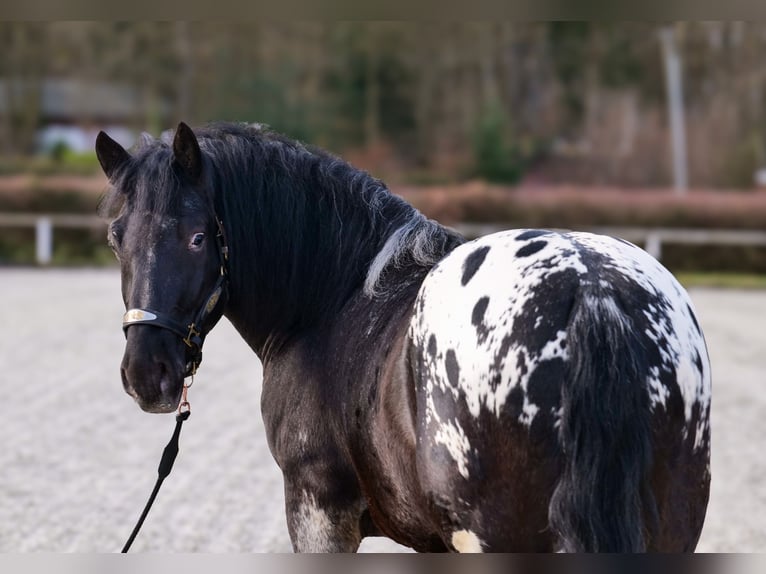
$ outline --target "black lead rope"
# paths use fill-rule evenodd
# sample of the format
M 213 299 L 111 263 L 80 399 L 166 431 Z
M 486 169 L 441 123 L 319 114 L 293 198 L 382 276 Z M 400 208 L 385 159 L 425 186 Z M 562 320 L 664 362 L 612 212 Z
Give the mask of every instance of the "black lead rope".
M 178 444 L 182 423 L 190 417 L 190 410 L 181 410 L 176 417 L 176 425 L 172 436 L 169 442 L 164 449 L 158 469 L 158 477 L 153 490 L 142 513 L 129 538 L 122 549 L 121 553 L 127 553 L 141 528 L 146 517 L 154 501 L 165 478 L 170 474 L 179 449 Z

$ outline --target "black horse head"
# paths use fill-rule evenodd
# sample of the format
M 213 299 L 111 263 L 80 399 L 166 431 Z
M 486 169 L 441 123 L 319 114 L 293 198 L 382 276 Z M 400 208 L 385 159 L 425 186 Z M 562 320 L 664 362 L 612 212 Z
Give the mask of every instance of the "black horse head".
M 418 277 L 461 240 L 389 192 L 383 183 L 327 153 L 285 138 L 264 126 L 217 123 L 193 130 L 181 123 L 172 138 L 144 138 L 130 154 L 102 132 L 96 143 L 97 154 L 111 185 L 100 211 L 111 220 L 109 236 L 121 264 L 127 346 L 122 366 L 124 386 L 146 411 L 169 412 L 180 399 L 183 379 L 199 363 L 202 340 L 223 312 L 264 362 L 278 355 L 289 341 L 333 324 L 350 298 L 363 291 L 370 299 L 386 289 L 402 287 L 389 271 L 409 266 Z M 228 262 L 220 217 L 235 255 Z
M 180 400 L 185 376 L 193 373 L 199 363 L 203 338 L 222 315 L 225 302 L 225 245 L 214 205 L 214 190 L 206 168 L 206 160 L 191 129 L 180 123 L 171 147 L 158 141 L 142 148 L 133 156 L 103 132 L 98 135 L 96 149 L 99 161 L 113 188 L 110 198 L 114 218 L 109 227 L 109 243 L 121 264 L 123 298 L 127 311 L 123 323 L 127 340 L 121 371 L 124 389 L 148 412 L 169 412 L 175 409 Z

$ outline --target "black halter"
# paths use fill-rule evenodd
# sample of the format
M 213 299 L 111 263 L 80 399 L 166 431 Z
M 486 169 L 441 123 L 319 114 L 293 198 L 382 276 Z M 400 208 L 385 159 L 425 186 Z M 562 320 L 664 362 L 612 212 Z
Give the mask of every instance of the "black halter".
M 187 346 L 186 355 L 186 366 L 184 377 L 193 376 L 202 361 L 202 348 L 206 335 L 223 313 L 228 295 L 227 274 L 228 250 L 222 222 L 216 217 L 216 222 L 218 229 L 216 236 L 219 250 L 220 266 L 220 274 L 211 293 L 189 324 L 185 324 L 154 310 L 136 308 L 128 310 L 123 317 L 122 327 L 127 338 L 127 328 L 133 325 L 151 325 L 169 330 L 178 335 Z M 208 326 L 211 316 L 215 317 L 212 324 Z

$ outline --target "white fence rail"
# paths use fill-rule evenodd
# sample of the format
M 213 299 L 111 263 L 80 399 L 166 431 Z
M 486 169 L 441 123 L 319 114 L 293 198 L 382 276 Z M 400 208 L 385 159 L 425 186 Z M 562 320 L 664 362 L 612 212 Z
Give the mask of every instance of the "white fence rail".
M 766 247 L 766 231 L 668 228 L 599 227 L 589 229 L 589 231 L 622 238 L 632 242 L 642 244 L 646 250 L 656 258 L 661 260 L 663 244 L 753 246 Z M 106 221 L 95 215 L 67 214 L 34 214 L 0 213 L 0 227 L 22 227 L 35 228 L 36 260 L 39 265 L 48 265 L 52 260 L 55 228 L 106 229 Z M 452 227 L 470 239 L 514 227 L 509 225 L 497 224 L 462 223 Z
M 0 227 L 18 227 L 35 228 L 36 262 L 41 265 L 48 265 L 52 261 L 54 234 L 54 228 L 101 229 L 106 229 L 106 222 L 101 218 L 95 215 L 69 214 L 50 214 L 0 213 Z

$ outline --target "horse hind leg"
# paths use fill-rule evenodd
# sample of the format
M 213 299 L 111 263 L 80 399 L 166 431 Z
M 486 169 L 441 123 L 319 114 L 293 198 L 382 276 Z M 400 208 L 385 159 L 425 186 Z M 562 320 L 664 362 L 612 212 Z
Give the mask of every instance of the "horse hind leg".
M 505 441 L 487 441 L 481 445 L 480 454 L 473 460 L 468 478 L 444 463 L 438 466 L 438 458 L 434 457 L 428 476 L 420 475 L 424 480 L 433 517 L 443 542 L 450 551 L 464 553 L 489 552 L 549 552 L 554 550 L 555 537 L 548 527 L 548 513 L 545 501 L 552 491 L 555 477 L 555 465 L 541 459 L 528 442 L 517 440 L 512 455 L 501 457 L 498 452 L 507 450 Z M 526 463 L 530 458 L 537 462 L 533 464 Z M 527 429 L 518 429 L 519 436 Z
M 529 524 L 523 520 L 529 517 L 517 513 L 506 497 L 501 503 L 485 501 L 460 516 L 451 511 L 449 519 L 444 517 L 449 513 L 443 509 L 440 532 L 446 547 L 451 551 L 461 553 L 518 552 L 549 552 L 554 549 L 552 536 L 545 526 L 544 512 L 539 512 L 540 517 L 533 517 Z
M 483 530 L 477 522 L 473 513 L 458 513 L 454 509 L 460 497 L 437 496 L 432 493 L 430 499 L 430 504 L 432 512 L 440 526 L 439 531 L 445 547 L 448 551 L 460 553 L 484 553 L 487 549 L 487 543 L 483 538 Z

